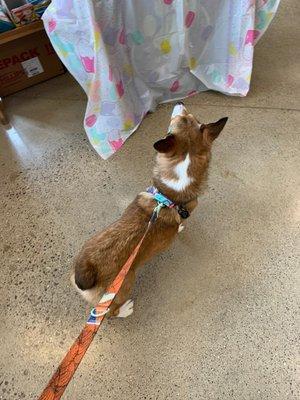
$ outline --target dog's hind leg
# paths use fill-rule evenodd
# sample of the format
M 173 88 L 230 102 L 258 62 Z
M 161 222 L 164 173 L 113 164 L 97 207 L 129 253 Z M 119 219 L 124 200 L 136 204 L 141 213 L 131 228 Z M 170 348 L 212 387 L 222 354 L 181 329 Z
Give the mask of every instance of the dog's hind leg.
M 124 281 L 122 286 L 110 307 L 110 310 L 108 314 L 109 317 L 117 317 L 124 318 L 132 314 L 133 310 L 133 302 L 130 298 L 131 293 L 135 282 L 135 272 L 133 271 L 129 271 Z

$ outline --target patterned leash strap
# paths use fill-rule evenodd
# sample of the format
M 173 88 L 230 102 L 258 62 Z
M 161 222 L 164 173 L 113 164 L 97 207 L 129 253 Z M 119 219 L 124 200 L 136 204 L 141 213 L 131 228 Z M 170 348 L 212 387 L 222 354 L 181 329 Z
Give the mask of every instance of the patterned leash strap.
M 164 204 L 159 203 L 155 208 L 152 214 L 146 230 L 142 238 L 114 280 L 100 300 L 96 307 L 92 309 L 88 319 L 83 329 L 78 337 L 75 341 L 62 361 L 46 387 L 39 398 L 39 400 L 56 400 L 60 399 L 78 367 L 97 332 L 110 306 L 121 287 L 127 274 L 130 269 L 149 230 L 151 226 L 156 220 L 160 211 Z

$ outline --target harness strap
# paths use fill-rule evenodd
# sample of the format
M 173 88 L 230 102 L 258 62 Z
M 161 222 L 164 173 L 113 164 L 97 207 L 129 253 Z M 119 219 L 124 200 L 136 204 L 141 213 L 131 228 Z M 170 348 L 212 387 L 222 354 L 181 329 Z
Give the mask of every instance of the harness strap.
M 134 250 L 114 280 L 103 295 L 95 308 L 93 308 L 87 321 L 83 329 L 67 353 L 39 398 L 39 400 L 59 400 L 63 394 L 93 340 L 113 301 L 120 289 L 125 279 L 127 274 L 131 267 L 148 232 L 150 228 L 157 218 L 160 210 L 165 204 L 159 203 L 154 209 L 146 230 L 143 236 Z
M 160 203 L 169 208 L 175 208 L 180 216 L 184 219 L 188 218 L 190 215 L 189 211 L 187 210 L 183 204 L 176 204 L 171 200 L 163 194 L 159 192 L 157 188 L 153 186 L 147 188 L 147 192 L 152 194 L 154 199 L 160 204 Z

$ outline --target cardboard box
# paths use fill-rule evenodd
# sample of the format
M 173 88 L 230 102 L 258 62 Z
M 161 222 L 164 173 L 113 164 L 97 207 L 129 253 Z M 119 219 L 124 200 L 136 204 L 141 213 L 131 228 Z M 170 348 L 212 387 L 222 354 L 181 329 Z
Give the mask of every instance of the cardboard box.
M 63 65 L 56 54 L 43 28 L 41 21 L 28 25 L 8 32 L 0 35 L 0 97 L 8 95 L 61 74 L 65 72 Z M 27 29 L 25 37 L 22 34 L 24 29 Z M 39 30 L 37 30 L 38 24 L 41 24 Z M 34 32 L 35 25 L 37 31 Z

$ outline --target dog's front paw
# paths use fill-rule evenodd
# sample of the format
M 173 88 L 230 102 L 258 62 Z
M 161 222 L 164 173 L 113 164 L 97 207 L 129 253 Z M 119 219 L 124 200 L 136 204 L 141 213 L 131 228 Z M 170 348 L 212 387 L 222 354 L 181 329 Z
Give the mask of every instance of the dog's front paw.
M 124 303 L 119 309 L 119 312 L 117 316 L 116 314 L 116 317 L 121 318 L 125 318 L 129 316 L 133 313 L 133 307 L 134 303 L 133 300 L 130 299 Z
M 178 233 L 182 232 L 184 230 L 185 226 L 182 224 L 180 224 L 178 228 Z

